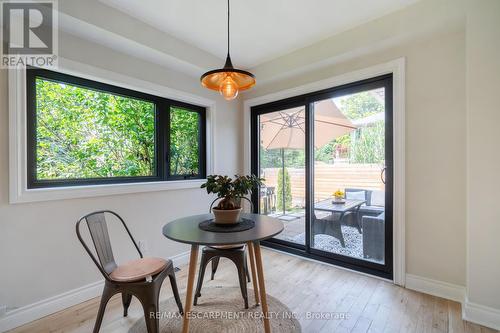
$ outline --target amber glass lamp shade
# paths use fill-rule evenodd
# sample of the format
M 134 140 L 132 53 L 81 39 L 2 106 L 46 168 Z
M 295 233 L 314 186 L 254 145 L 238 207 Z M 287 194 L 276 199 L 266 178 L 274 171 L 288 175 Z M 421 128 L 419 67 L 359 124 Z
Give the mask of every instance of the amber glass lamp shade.
M 201 76 L 201 84 L 205 87 L 212 90 L 219 91 L 222 96 L 227 100 L 235 99 L 240 91 L 249 89 L 255 85 L 256 81 L 254 75 L 246 71 L 233 68 L 229 54 L 226 59 L 226 63 L 223 68 L 214 70 L 207 72 Z

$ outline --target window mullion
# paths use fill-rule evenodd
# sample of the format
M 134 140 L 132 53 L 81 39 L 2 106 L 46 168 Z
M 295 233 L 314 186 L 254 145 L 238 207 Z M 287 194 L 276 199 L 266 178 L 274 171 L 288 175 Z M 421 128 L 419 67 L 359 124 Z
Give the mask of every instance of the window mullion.
M 170 104 L 168 100 L 162 99 L 160 103 L 160 107 L 159 110 L 161 122 L 160 123 L 161 149 L 159 153 L 159 157 L 161 161 L 162 169 L 161 167 L 159 175 L 164 181 L 168 180 L 170 159 Z

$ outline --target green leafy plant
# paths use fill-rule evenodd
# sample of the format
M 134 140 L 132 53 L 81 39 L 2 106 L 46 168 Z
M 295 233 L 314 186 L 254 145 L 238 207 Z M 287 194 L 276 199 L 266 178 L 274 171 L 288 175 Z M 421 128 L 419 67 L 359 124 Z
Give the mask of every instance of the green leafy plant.
M 199 146 L 198 148 L 199 127 L 200 115 L 196 112 L 191 111 L 175 107 L 171 107 L 170 112 L 170 171 L 171 175 L 185 175 L 198 174 L 199 170 Z
M 37 172 L 36 176 L 37 180 L 155 176 L 155 162 L 157 158 L 155 150 L 155 121 L 156 115 L 155 104 L 148 101 L 83 87 L 67 83 L 61 83 L 42 78 L 36 78 L 36 156 Z M 170 110 L 170 175 L 190 175 L 199 173 L 199 148 L 198 144 L 200 115 L 196 112 L 173 105 Z
M 201 188 L 205 188 L 208 194 L 212 193 L 217 195 L 217 197 L 222 199 L 218 204 L 217 209 L 225 210 L 229 210 L 241 208 L 241 198 L 249 194 L 263 184 L 264 179 L 258 177 L 254 175 L 240 176 L 236 175 L 234 180 L 228 176 L 216 175 L 211 175 L 207 177 L 207 182 L 201 185 Z
M 281 168 L 278 173 L 277 186 L 277 210 L 291 210 L 292 206 L 292 201 L 291 182 L 289 173 L 287 167 L 284 170 L 284 180 L 283 177 L 283 171 Z M 285 194 L 283 194 L 283 179 L 285 182 Z M 285 208 L 283 208 L 283 195 L 285 195 Z
M 63 179 L 150 176 L 154 174 L 155 148 L 155 111 L 153 103 L 136 99 L 79 87 L 75 85 L 59 83 L 43 79 L 37 78 L 36 82 L 37 124 L 37 144 L 36 148 L 37 166 L 37 179 Z

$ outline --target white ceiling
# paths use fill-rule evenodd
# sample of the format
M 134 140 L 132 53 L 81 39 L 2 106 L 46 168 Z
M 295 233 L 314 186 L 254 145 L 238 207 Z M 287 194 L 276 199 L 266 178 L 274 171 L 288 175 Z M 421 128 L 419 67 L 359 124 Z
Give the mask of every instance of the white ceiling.
M 417 0 L 250 0 L 231 0 L 231 56 L 235 67 L 249 68 L 319 41 L 333 35 L 382 16 L 416 2 Z M 227 0 L 99 0 L 103 3 L 121 11 L 177 38 L 224 59 L 226 54 L 226 22 Z

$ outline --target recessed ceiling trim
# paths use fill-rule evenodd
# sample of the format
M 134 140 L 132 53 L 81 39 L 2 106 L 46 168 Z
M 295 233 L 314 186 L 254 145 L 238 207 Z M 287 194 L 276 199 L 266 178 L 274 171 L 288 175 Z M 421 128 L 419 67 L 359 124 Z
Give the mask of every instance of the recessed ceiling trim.
M 193 77 L 198 77 L 206 69 L 202 67 L 145 45 L 125 37 L 104 29 L 64 13 L 59 12 L 59 29 L 70 34 L 78 37 L 115 50 L 162 66 L 173 70 L 181 72 Z
M 277 1 L 261 0 L 241 1 L 232 3 L 234 22 L 231 26 L 231 32 L 236 37 L 231 40 L 233 48 L 231 55 L 233 62 L 242 68 L 247 70 L 263 63 L 320 41 L 391 13 L 413 4 L 419 0 L 317 0 L 313 1 L 295 0 Z M 213 37 L 225 35 L 225 27 L 219 23 L 225 21 L 225 0 L 147 0 L 143 1 L 131 0 L 98 0 L 103 4 L 174 37 L 218 57 L 223 61 L 226 55 L 224 51 L 225 40 Z

